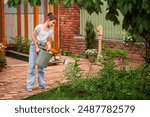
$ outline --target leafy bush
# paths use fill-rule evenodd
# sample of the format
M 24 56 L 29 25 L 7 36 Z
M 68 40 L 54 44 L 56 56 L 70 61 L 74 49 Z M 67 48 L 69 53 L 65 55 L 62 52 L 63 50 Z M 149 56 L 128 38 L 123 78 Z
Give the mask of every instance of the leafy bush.
M 95 86 L 91 84 L 96 81 L 92 81 L 92 78 L 88 76 L 83 73 L 79 66 L 79 62 L 78 64 L 79 59 L 76 57 L 74 57 L 75 62 L 70 63 L 66 68 L 66 77 L 70 82 L 70 87 L 69 91 L 70 89 L 73 93 L 77 95 L 84 96 L 88 94 L 93 94 L 95 92 L 94 89 Z
M 126 33 L 123 37 L 123 43 L 125 43 L 127 45 L 132 44 L 139 45 L 143 45 L 143 43 L 144 45 L 143 40 L 140 40 L 142 39 L 138 36 L 133 34 L 131 35 L 130 33 Z
M 115 65 L 115 60 L 117 60 L 121 68 L 124 68 L 124 65 L 128 62 L 126 61 L 128 56 L 128 52 L 124 49 L 118 48 L 107 48 L 107 46 L 105 46 L 104 48 L 103 46 L 103 50 L 102 54 L 97 56 L 97 61 L 102 63 L 104 66 L 105 67 L 108 65 L 106 64 L 110 65 L 108 64 Z
M 79 59 L 74 57 L 75 61 L 75 62 L 69 64 L 66 69 L 66 77 L 69 81 L 66 83 L 56 88 L 51 91 L 37 95 L 27 99 L 30 99 L 59 99 L 93 99 L 116 100 L 120 100 L 124 99 L 127 100 L 146 99 L 150 100 L 150 75 L 149 70 L 150 72 L 150 66 L 148 65 L 142 65 L 141 67 L 137 68 L 131 67 L 133 68 L 126 69 L 122 69 L 116 68 L 115 64 L 113 59 L 109 59 L 118 56 L 118 53 L 122 53 L 124 51 L 118 52 L 111 52 L 114 54 L 108 54 L 109 53 L 111 53 L 110 50 L 103 55 L 103 58 L 109 58 L 104 60 L 107 61 L 104 65 L 103 69 L 98 72 L 98 74 L 94 75 L 87 75 L 82 72 L 80 68 L 78 63 Z M 125 58 L 127 54 L 120 54 L 124 56 Z
M 78 80 L 81 76 L 82 72 L 81 74 L 81 70 L 78 63 L 79 59 L 75 57 L 75 59 L 74 57 L 75 62 L 69 63 L 66 68 L 65 72 L 66 74 L 66 78 L 71 81 L 74 82 L 78 82 Z
M 14 43 L 14 50 L 16 50 L 16 51 L 28 54 L 29 52 L 30 40 L 28 39 L 23 38 L 25 37 L 14 37 L 16 38 L 12 37 L 11 38 L 13 39 Z
M 150 82 L 150 75 L 149 77 L 146 73 L 144 76 L 143 72 L 147 71 L 147 67 L 146 69 L 141 67 L 142 68 L 131 68 L 128 70 L 120 70 L 113 68 L 113 66 L 109 65 L 114 69 L 109 69 L 109 71 L 108 73 L 108 69 L 104 68 L 100 73 L 99 78 L 100 76 L 100 80 L 99 82 L 101 85 L 101 89 L 105 90 L 105 93 L 108 95 L 103 98 L 105 99 L 150 99 L 150 86 L 149 88 Z M 107 77 L 108 76 L 110 77 Z
M 115 69 L 115 67 L 113 64 L 109 64 L 108 67 L 106 67 L 96 75 L 94 76 L 90 76 L 90 77 L 83 74 L 78 75 L 74 74 L 75 73 L 79 74 L 77 73 L 81 72 L 77 70 L 77 65 L 73 64 L 74 69 L 70 70 L 70 74 L 72 70 L 73 74 L 73 75 L 67 77 L 70 81 L 48 92 L 41 93 L 28 98 L 29 99 L 79 99 L 92 99 L 117 100 L 134 100 L 141 99 L 145 100 L 146 99 L 150 100 L 150 73 L 146 72 L 150 70 L 150 67 L 143 66 L 139 68 L 130 68 L 129 70 L 121 69 Z M 76 70 L 76 72 L 73 71 Z
M 2 71 L 2 69 L 6 67 L 6 59 L 4 54 L 3 53 L 3 52 L 6 47 L 4 45 L 0 44 L 0 71 Z
M 97 55 L 98 53 L 97 49 L 87 49 L 85 52 L 86 55 Z
M 62 54 L 60 55 L 69 56 L 71 55 L 71 52 L 69 51 L 64 50 L 60 49 L 59 52 Z
M 92 49 L 94 46 L 94 41 L 96 38 L 96 32 L 95 32 L 93 24 L 92 25 L 91 21 L 87 21 L 86 24 L 85 30 L 86 34 L 86 39 L 85 37 L 86 41 L 86 49 Z

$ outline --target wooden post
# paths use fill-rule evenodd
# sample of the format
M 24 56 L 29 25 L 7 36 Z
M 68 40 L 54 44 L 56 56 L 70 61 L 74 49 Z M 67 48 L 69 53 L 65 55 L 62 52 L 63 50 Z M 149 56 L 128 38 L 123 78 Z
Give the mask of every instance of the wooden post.
M 44 21 L 48 20 L 47 19 L 48 9 L 48 1 L 46 0 L 44 0 Z
M 54 48 L 57 50 L 59 50 L 58 39 L 58 20 L 59 22 L 58 15 L 58 5 L 54 5 L 54 13 L 57 17 L 57 21 L 54 27 Z
M 49 4 L 49 12 L 52 12 L 52 6 L 53 5 Z
M 97 28 L 97 32 L 98 40 L 98 55 L 100 55 L 102 50 L 102 42 L 103 32 L 103 28 L 100 24 Z
M 38 14 L 38 6 L 36 4 L 34 7 L 34 28 L 37 24 L 38 26 L 38 17 L 39 19 Z
M 28 39 L 28 4 L 25 4 L 24 7 L 24 16 L 25 28 L 24 26 L 25 34 L 25 38 Z
M 1 42 L 5 45 L 6 44 L 5 37 L 5 23 L 4 10 L 4 0 L 1 0 L 0 5 L 1 9 L 0 7 L 0 26 L 1 30 L 0 35 L 0 42 Z
M 21 37 L 21 12 L 20 8 L 21 8 L 20 4 L 18 5 L 17 6 L 17 33 L 18 37 Z

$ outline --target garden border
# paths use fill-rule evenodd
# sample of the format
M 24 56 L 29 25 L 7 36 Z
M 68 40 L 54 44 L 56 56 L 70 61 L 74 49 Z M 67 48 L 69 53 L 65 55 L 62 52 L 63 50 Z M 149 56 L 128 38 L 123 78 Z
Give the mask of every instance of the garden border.
M 29 56 L 28 54 L 23 54 L 23 53 L 12 50 L 6 50 L 6 56 L 7 56 L 21 60 L 26 61 L 28 62 Z

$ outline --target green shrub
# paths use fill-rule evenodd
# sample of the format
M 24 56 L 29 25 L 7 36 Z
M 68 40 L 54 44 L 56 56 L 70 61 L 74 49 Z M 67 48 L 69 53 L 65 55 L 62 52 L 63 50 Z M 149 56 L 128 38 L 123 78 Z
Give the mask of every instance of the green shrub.
M 95 32 L 93 24 L 92 25 L 91 21 L 87 21 L 86 24 L 85 30 L 86 34 L 86 38 L 85 36 L 86 42 L 86 49 L 93 49 L 94 47 L 94 42 L 96 38 L 96 32 Z
M 133 44 L 138 45 L 142 45 L 143 41 L 142 42 L 141 38 L 136 35 L 133 34 L 132 36 L 130 33 L 126 33 L 123 37 L 123 41 L 126 45 Z
M 71 81 L 76 83 L 77 81 L 78 83 L 78 80 L 81 76 L 82 72 L 81 74 L 81 70 L 78 63 L 79 59 L 75 57 L 75 59 L 74 57 L 75 62 L 69 63 L 66 68 L 65 72 L 66 74 L 66 78 Z
M 119 58 L 126 59 L 128 56 L 128 52 L 126 50 L 119 48 L 110 48 L 106 49 L 103 53 L 103 55 L 106 57 L 104 58 L 108 60 L 111 59 Z
M 69 51 L 64 50 L 60 49 L 59 52 L 62 54 L 60 55 L 69 56 L 71 55 L 71 52 Z
M 56 88 L 51 91 L 34 96 L 31 98 L 27 98 L 30 99 L 81 99 L 91 99 L 118 100 L 135 100 L 139 99 L 141 100 L 150 99 L 150 66 L 148 65 L 142 65 L 141 67 L 137 68 L 132 67 L 128 69 L 122 69 L 116 68 L 115 64 L 113 59 L 109 59 L 120 55 L 117 53 L 121 53 L 122 56 L 126 57 L 127 54 L 123 54 L 123 51 L 119 52 L 111 52 L 110 50 L 104 54 L 108 56 L 102 56 L 107 58 L 109 58 L 104 60 L 106 61 L 107 59 L 107 62 L 103 64 L 104 66 L 102 70 L 100 70 L 98 74 L 94 75 L 88 75 L 84 74 L 80 68 L 78 63 L 79 59 L 75 56 L 75 62 L 69 64 L 66 68 L 66 77 L 69 81 L 66 83 Z M 114 53 L 112 54 L 107 54 L 109 53 Z
M 14 47 L 13 45 L 14 50 L 16 50 L 16 51 L 28 54 L 29 52 L 29 48 L 31 40 L 30 42 L 30 40 L 23 37 L 14 37 L 16 38 L 12 37 L 11 37 L 14 43 Z
M 70 82 L 70 86 L 69 90 L 73 92 L 76 96 L 83 96 L 93 94 L 95 92 L 95 88 L 94 84 L 95 80 L 94 81 L 92 77 L 93 77 L 95 76 L 90 76 L 90 77 L 84 74 L 80 68 L 79 65 L 78 61 L 80 60 L 76 57 L 74 57 L 75 62 L 70 63 L 66 68 L 66 77 Z
M 65 99 L 63 100 L 70 99 L 93 99 L 100 100 L 98 99 L 111 100 L 135 100 L 139 99 L 141 100 L 150 99 L 150 77 L 149 73 L 144 73 L 149 70 L 150 67 L 147 67 L 143 66 L 139 68 L 131 68 L 127 70 L 123 69 L 115 69 L 115 65 L 111 64 L 106 67 L 95 76 L 90 76 L 90 77 L 83 74 L 77 74 L 81 72 L 78 68 L 78 65 L 73 64 L 68 68 L 72 68 L 73 69 L 68 72 L 74 74 L 68 76 L 69 80 L 70 81 L 48 92 L 45 92 L 41 94 L 35 95 L 27 99 Z
M 112 74 L 112 75 L 109 74 L 110 77 L 105 78 L 104 76 L 108 76 L 108 75 L 107 73 L 103 71 L 101 75 L 100 73 L 100 81 L 99 81 L 101 84 L 101 89 L 105 90 L 106 96 L 103 97 L 103 99 L 150 99 L 150 86 L 149 88 L 150 81 L 150 77 L 145 77 L 143 80 L 142 75 L 142 73 L 143 69 L 141 68 L 135 69 L 137 68 L 132 68 L 128 70 L 116 70 L 114 75 L 112 72 L 108 72 Z
M 4 54 L 3 56 L 3 52 L 6 47 L 4 45 L 0 44 L 0 71 L 2 71 L 2 69 L 6 67 L 6 59 Z
M 103 50 L 102 54 L 97 56 L 97 61 L 102 63 L 104 66 L 105 68 L 105 64 L 107 66 L 106 64 L 111 64 L 115 65 L 115 60 L 117 60 L 121 68 L 124 69 L 127 62 L 128 53 L 127 50 L 120 48 L 109 48 L 105 45 L 103 46 Z

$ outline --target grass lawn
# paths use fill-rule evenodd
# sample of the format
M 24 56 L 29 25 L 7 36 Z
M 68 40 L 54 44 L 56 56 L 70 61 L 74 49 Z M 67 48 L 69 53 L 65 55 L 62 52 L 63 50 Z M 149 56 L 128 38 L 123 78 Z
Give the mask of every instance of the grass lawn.
M 32 97 L 27 98 L 27 100 L 84 100 L 97 99 L 101 99 L 101 95 L 99 94 L 94 94 L 90 95 L 92 94 L 88 94 L 85 92 L 80 92 L 76 93 L 71 91 L 68 91 L 67 88 L 69 86 L 62 85 L 64 86 L 60 86 L 59 88 L 56 88 L 50 91 L 46 92 L 45 92 L 31 96 Z
M 60 86 L 47 92 L 43 92 L 39 94 L 34 95 L 25 99 L 30 100 L 103 100 L 139 100 L 137 99 L 143 100 L 150 99 L 150 90 L 149 86 L 150 82 L 150 79 L 145 80 L 135 79 L 128 79 L 130 78 L 124 79 L 110 79 L 106 80 L 102 79 L 95 78 L 91 79 L 81 79 L 80 82 L 76 83 L 68 84 L 63 84 Z
M 56 88 L 46 92 L 43 92 L 39 94 L 34 95 L 25 99 L 30 100 L 83 100 L 98 99 L 102 99 L 101 95 L 102 97 L 101 93 L 97 93 L 96 86 L 93 90 L 92 88 L 93 91 L 91 93 L 90 89 L 88 92 L 84 85 L 86 84 L 81 85 L 83 86 L 79 86 L 79 85 L 76 87 L 75 87 L 71 84 L 62 84 L 62 85 Z M 88 79 L 86 83 L 89 83 L 87 82 L 91 80 L 89 79 Z

